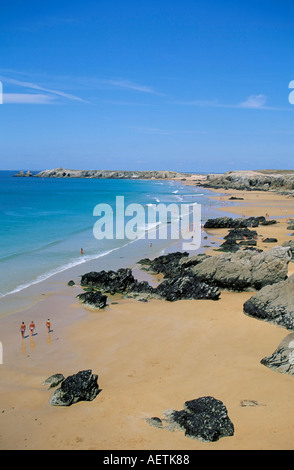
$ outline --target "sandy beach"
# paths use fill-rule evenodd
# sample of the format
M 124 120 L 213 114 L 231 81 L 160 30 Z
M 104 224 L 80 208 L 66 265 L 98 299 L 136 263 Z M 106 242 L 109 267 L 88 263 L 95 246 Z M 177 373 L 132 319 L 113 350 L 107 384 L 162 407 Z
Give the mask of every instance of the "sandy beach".
M 260 360 L 273 352 L 289 331 L 280 327 L 248 317 L 243 314 L 243 303 L 252 296 L 251 292 L 235 293 L 223 292 L 219 301 L 203 300 L 170 302 L 154 300 L 144 303 L 131 299 L 117 299 L 104 310 L 95 312 L 85 309 L 75 297 L 82 289 L 77 285 L 62 287 L 58 293 L 50 293 L 23 312 L 8 315 L 0 319 L 1 340 L 3 345 L 3 363 L 0 367 L 1 379 L 0 450 L 33 449 L 128 450 L 292 450 L 294 433 L 293 414 L 293 377 L 276 373 L 260 364 Z M 185 401 L 208 395 L 222 400 L 235 427 L 234 436 L 223 438 L 213 443 L 205 443 L 185 437 L 183 432 L 155 428 L 146 423 L 146 419 L 155 416 L 162 417 L 165 409 L 181 410 Z M 222 210 L 246 216 L 268 216 L 278 220 L 279 224 L 258 227 L 258 246 L 265 250 L 288 240 L 287 219 L 294 216 L 294 199 L 268 192 L 224 191 Z M 70 375 L 89 368 L 99 376 L 98 381 L 101 391 L 94 401 L 78 403 L 70 407 L 53 407 L 48 403 L 53 392 L 42 385 L 45 379 L 55 373 Z M 210 230 L 208 234 L 218 241 L 226 234 L 226 230 Z M 245 198 L 228 209 L 226 202 L 232 195 Z M 21 339 L 19 327 L 23 320 L 27 326 L 26 339 Z M 36 335 L 29 337 L 28 326 L 32 319 L 36 325 Z M 264 244 L 261 239 L 274 236 L 279 241 L 274 244 Z M 48 317 L 52 323 L 52 330 L 48 335 L 45 324 Z M 256 401 L 256 406 L 241 406 L 244 401 Z M 289 275 L 294 273 L 294 263 L 289 263 Z M 209 245 L 208 254 L 215 254 L 214 245 Z

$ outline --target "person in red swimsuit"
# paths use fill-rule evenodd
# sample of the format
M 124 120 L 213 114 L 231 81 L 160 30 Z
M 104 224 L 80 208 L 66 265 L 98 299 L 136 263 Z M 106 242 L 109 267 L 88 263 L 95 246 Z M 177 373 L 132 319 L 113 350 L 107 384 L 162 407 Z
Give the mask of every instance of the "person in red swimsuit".
M 48 319 L 46 323 L 47 331 L 49 334 L 51 327 L 51 323 L 49 319 Z
M 31 336 L 33 336 L 35 328 L 35 325 L 33 321 L 31 321 L 30 326 Z

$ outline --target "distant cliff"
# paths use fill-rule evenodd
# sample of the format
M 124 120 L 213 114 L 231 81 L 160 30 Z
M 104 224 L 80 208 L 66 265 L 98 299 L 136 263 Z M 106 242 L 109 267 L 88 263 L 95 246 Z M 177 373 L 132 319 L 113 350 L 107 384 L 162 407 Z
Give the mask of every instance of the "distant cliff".
M 280 192 L 285 192 L 294 195 L 294 171 L 288 170 L 261 170 L 259 171 L 230 171 L 223 174 L 209 174 L 204 180 L 199 182 L 199 185 L 207 188 L 222 189 L 220 188 L 229 189 L 247 190 L 249 191 L 256 190 Z
M 61 167 L 60 168 L 48 170 L 45 170 L 33 175 L 33 174 L 29 172 L 25 173 L 22 171 L 13 176 L 20 177 L 26 177 L 57 178 L 94 178 L 117 179 L 161 179 L 184 178 L 190 175 L 187 174 L 169 171 L 122 171 L 100 170 L 75 170 L 65 169 Z
M 250 191 L 255 190 L 280 192 L 284 192 L 294 196 L 294 170 L 271 170 L 249 171 L 230 171 L 223 174 L 216 174 L 200 175 L 188 173 L 182 173 L 170 171 L 131 171 L 93 170 L 74 170 L 61 168 L 42 171 L 34 174 L 29 171 L 25 172 L 21 171 L 13 176 L 22 177 L 59 178 L 93 178 L 116 179 L 175 179 L 186 180 L 199 186 L 216 189 L 233 189 Z

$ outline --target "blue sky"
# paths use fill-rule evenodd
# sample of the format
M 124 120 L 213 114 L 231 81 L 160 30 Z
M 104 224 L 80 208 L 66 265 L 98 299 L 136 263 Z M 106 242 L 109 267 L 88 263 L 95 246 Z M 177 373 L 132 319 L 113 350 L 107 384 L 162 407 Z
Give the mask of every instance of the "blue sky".
M 294 78 L 294 3 L 289 1 L 263 0 L 218 1 L 214 0 L 150 0 L 63 1 L 25 1 L 2 2 L 0 20 L 0 78 L 3 88 L 3 103 L 0 107 L 0 169 L 28 169 L 35 170 L 59 167 L 80 169 L 169 170 L 200 172 L 221 172 L 231 170 L 274 168 L 293 169 L 294 105 L 289 102 L 289 84 Z

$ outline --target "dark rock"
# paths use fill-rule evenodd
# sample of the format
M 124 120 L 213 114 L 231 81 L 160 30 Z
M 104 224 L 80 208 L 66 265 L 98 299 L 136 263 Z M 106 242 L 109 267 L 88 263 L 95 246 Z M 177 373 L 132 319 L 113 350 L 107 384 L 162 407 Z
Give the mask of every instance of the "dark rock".
M 175 252 L 171 253 L 157 257 L 153 260 L 143 259 L 138 263 L 148 265 L 150 271 L 154 273 L 162 273 L 166 277 L 173 277 L 179 274 L 180 268 L 180 263 L 179 265 L 180 260 L 189 256 L 188 252 Z
M 96 309 L 101 309 L 105 307 L 107 303 L 107 296 L 98 291 L 89 291 L 77 295 L 77 297 L 81 302 L 83 304 L 89 308 Z
M 234 435 L 234 426 L 228 415 L 227 409 L 221 401 L 209 396 L 207 396 L 185 402 L 183 410 L 170 412 L 168 419 L 169 425 L 174 424 L 180 429 L 184 431 L 186 436 L 191 438 L 195 438 L 201 441 L 210 442 L 218 441 L 220 438 Z
M 179 278 L 167 279 L 157 286 L 155 290 L 155 294 L 164 299 L 168 301 L 175 301 L 185 299 L 191 299 L 195 300 L 200 299 L 205 299 L 218 300 L 221 294 L 220 290 L 216 287 L 211 286 L 203 282 L 199 282 L 192 276 L 187 275 Z
M 136 282 L 134 277 L 130 268 L 122 268 L 115 271 L 110 271 L 90 272 L 82 275 L 81 280 L 81 286 L 92 286 L 103 291 L 112 294 L 119 293 L 123 293 L 129 290 Z
M 49 389 L 57 386 L 66 378 L 62 375 L 64 374 L 56 373 L 58 374 L 55 374 L 46 379 L 43 383 L 44 386 L 49 386 Z
M 243 228 L 236 228 L 229 230 L 229 233 L 223 238 L 226 240 L 232 240 L 237 241 L 246 239 L 249 240 L 255 239 L 258 235 L 256 231 L 255 230 L 251 230 L 247 227 Z
M 277 221 L 275 220 L 265 220 L 259 224 L 263 225 L 261 226 L 274 225 L 272 224 L 277 224 Z
M 78 372 L 78 373 L 68 377 L 62 381 L 61 386 L 57 389 L 55 391 L 52 397 L 51 396 L 50 404 L 54 406 L 69 406 L 76 403 L 80 401 L 90 401 L 94 400 L 100 391 L 98 385 L 98 375 L 92 374 L 92 370 L 86 370 Z
M 212 286 L 216 286 L 221 288 L 240 291 L 248 289 L 261 289 L 263 286 L 276 283 L 286 279 L 288 271 L 288 264 L 291 258 L 288 248 L 279 247 L 277 246 L 266 252 L 259 253 L 255 251 L 250 251 L 240 250 L 235 253 L 224 253 L 205 259 L 198 265 L 191 268 L 195 280 L 199 282 L 204 282 Z
M 225 242 L 219 246 L 218 251 L 229 252 L 235 252 L 239 250 L 241 246 L 256 246 L 257 244 L 256 240 L 255 240 L 258 236 L 257 232 L 246 227 L 244 228 L 236 228 L 229 230 L 229 232 L 224 238 Z
M 72 286 L 76 284 L 75 283 L 73 280 L 71 280 L 68 282 L 68 286 Z
M 265 243 L 276 243 L 279 241 L 275 238 L 266 238 L 262 240 L 264 244 Z
M 290 334 L 286 336 L 273 353 L 273 354 L 269 356 L 262 359 L 260 363 L 267 367 L 280 373 L 285 374 L 294 375 L 294 333 L 290 333 Z
M 263 288 L 244 303 L 243 309 L 245 314 L 258 319 L 270 322 L 294 331 L 294 275 L 285 280 L 275 284 L 272 286 L 266 286 Z
M 229 217 L 222 217 L 213 219 L 209 219 L 204 223 L 204 228 L 216 229 L 221 228 L 236 228 L 257 227 L 261 223 L 265 221 L 265 217 L 262 216 L 260 217 L 238 218 L 234 219 Z
M 238 243 L 234 240 L 229 240 L 231 239 L 227 240 L 223 243 L 220 246 L 217 250 L 218 251 L 226 252 L 230 252 L 230 253 L 238 251 L 240 248 Z
M 230 200 L 243 200 L 245 199 L 241 197 L 237 197 L 233 196 L 228 199 Z

